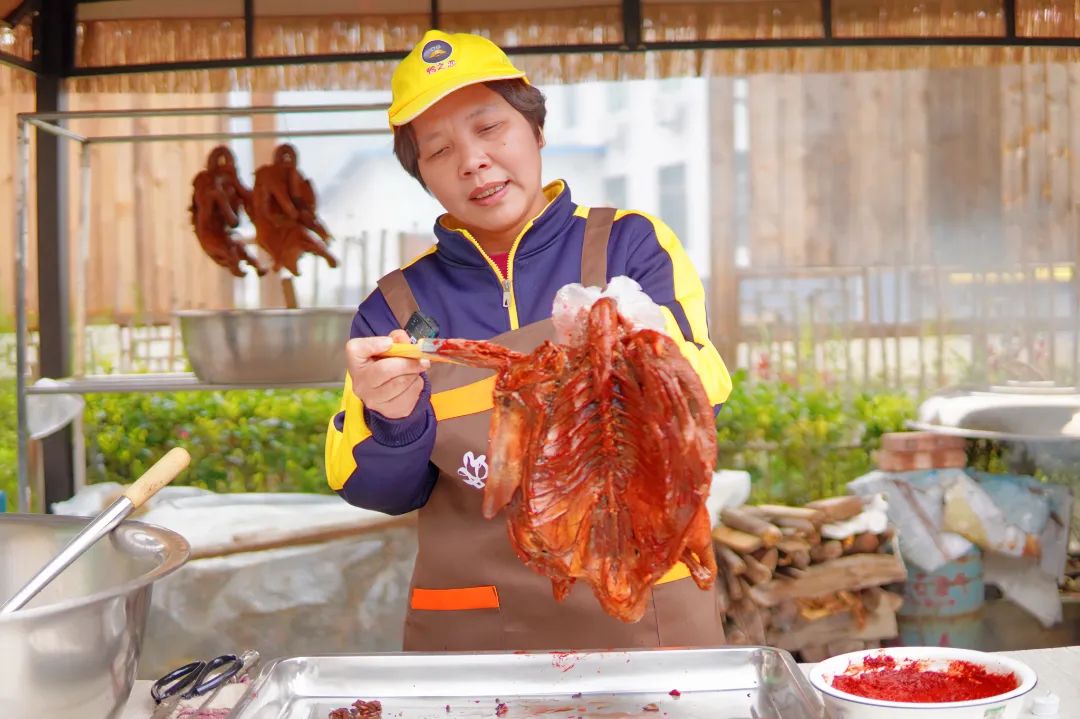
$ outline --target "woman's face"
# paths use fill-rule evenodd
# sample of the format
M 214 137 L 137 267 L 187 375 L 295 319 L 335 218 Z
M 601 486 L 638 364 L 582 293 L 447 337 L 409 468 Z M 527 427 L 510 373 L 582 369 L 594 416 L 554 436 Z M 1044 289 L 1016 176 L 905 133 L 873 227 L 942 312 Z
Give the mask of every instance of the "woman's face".
M 542 138 L 538 140 L 529 122 L 500 95 L 481 83 L 454 91 L 411 122 L 418 142 L 420 173 L 427 187 L 444 208 L 476 236 L 497 240 L 513 239 L 525 224 L 542 210 L 546 203 L 541 184 L 541 156 Z

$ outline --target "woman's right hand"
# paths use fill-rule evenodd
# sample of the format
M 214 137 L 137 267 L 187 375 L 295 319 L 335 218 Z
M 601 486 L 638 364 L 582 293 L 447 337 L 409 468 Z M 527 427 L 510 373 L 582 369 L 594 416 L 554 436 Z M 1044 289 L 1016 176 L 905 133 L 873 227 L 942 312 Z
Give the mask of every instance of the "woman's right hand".
M 387 418 L 396 419 L 408 416 L 415 407 L 423 388 L 423 379 L 420 375 L 431 365 L 428 359 L 381 358 L 377 356 L 389 349 L 393 342 L 407 343 L 411 340 L 402 329 L 392 331 L 389 337 L 371 337 L 350 339 L 346 346 L 347 368 L 351 378 L 353 391 L 367 408 Z

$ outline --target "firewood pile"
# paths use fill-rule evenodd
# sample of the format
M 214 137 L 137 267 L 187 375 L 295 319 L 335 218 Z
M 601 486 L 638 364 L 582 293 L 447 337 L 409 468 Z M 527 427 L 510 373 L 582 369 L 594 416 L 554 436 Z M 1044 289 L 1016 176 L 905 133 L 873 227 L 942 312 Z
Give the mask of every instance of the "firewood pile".
M 813 502 L 805 506 L 759 505 L 723 509 L 713 535 L 719 568 L 717 584 L 728 640 L 731 644 L 762 644 L 783 648 L 798 654 L 802 661 L 813 662 L 839 653 L 880 646 L 880 641 L 898 636 L 896 616 L 902 597 L 882 587 L 906 579 L 905 567 L 895 553 L 887 553 L 893 543 L 893 529 L 881 523 L 881 532 L 858 531 L 859 520 L 865 511 L 863 500 L 856 496 L 842 496 Z

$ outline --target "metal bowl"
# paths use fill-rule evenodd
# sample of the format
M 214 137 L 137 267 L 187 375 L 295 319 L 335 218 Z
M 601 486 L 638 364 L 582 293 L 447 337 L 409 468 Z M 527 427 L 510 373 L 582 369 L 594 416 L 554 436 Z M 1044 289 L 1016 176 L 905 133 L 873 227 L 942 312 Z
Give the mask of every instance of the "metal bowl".
M 128 521 L 99 542 L 62 573 L 23 609 L 0 619 L 0 645 L 3 655 L 3 669 L 0 673 L 0 706 L 4 717 L 65 718 L 75 716 L 115 718 L 119 716 L 134 683 L 153 583 L 180 567 L 189 555 L 189 544 L 179 535 L 164 528 Z M 41 515 L 0 514 L 0 598 L 10 596 L 89 522 L 87 518 Z
M 945 390 L 928 399 L 920 406 L 917 421 L 908 423 L 911 428 L 980 439 L 1048 443 L 1076 443 L 1080 438 L 1080 395 L 1076 388 L 1058 386 L 1045 382 L 1030 382 L 987 387 L 959 387 Z
M 224 384 L 341 382 L 345 375 L 345 349 L 355 308 L 335 307 L 325 308 L 238 310 L 190 310 L 178 312 L 183 344 L 196 376 L 206 383 Z

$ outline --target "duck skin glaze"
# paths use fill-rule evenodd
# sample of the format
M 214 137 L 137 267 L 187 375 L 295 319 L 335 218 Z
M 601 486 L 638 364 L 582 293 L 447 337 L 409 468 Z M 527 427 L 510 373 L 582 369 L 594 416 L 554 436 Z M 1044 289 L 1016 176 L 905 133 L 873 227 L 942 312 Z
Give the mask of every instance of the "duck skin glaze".
M 524 564 L 551 579 L 555 599 L 563 600 L 576 580 L 586 581 L 607 613 L 625 622 L 637 622 L 643 615 L 655 583 L 679 560 L 685 562 L 700 589 L 710 589 L 716 577 L 716 566 L 705 505 L 715 460 L 716 440 L 713 410 L 698 376 L 671 337 L 650 329 L 637 330 L 619 314 L 614 299 L 601 297 L 587 312 L 584 328 L 564 344 L 546 342 L 527 355 L 490 342 L 450 339 L 440 341 L 435 353 L 468 365 L 497 371 L 490 436 L 490 474 L 483 494 L 483 514 L 489 520 L 505 509 L 511 543 Z

